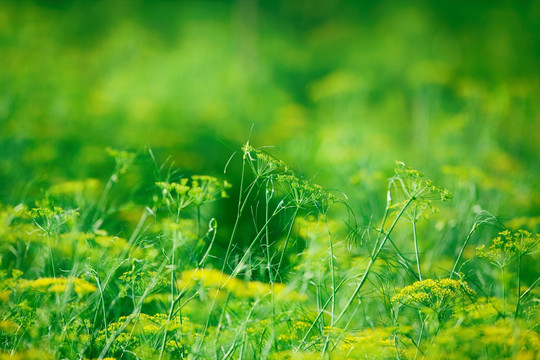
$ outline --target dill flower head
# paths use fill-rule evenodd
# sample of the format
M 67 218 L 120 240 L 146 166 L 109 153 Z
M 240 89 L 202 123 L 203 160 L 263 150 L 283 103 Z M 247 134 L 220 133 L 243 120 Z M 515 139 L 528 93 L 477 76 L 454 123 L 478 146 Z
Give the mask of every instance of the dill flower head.
M 167 332 L 169 340 L 165 343 L 165 350 L 171 355 L 175 354 L 180 351 L 185 351 L 187 346 L 193 343 L 201 332 L 201 326 L 193 323 L 186 317 L 175 316 L 169 317 L 169 315 L 162 313 L 158 313 L 151 315 L 142 313 L 119 317 L 117 321 L 109 323 L 106 329 L 101 330 L 96 338 L 96 345 L 97 349 L 101 349 L 108 340 L 111 334 L 117 334 L 109 350 L 109 354 L 113 355 L 124 353 L 126 349 L 140 351 L 142 346 L 147 347 L 153 355 L 161 349 L 163 334 Z M 180 357 L 172 357 L 176 359 Z
M 430 279 L 426 279 L 414 283 L 401 289 L 391 300 L 392 303 L 398 303 L 406 305 L 419 306 L 417 305 L 432 307 L 444 302 L 445 303 L 453 302 L 461 300 L 465 300 L 476 294 L 468 285 L 467 283 L 461 280 L 447 279 L 440 279 L 436 280 Z
M 504 305 L 500 298 L 493 297 L 489 298 L 483 297 L 457 311 L 453 316 L 462 324 L 475 324 L 483 322 L 486 323 L 491 323 L 500 316 Z
M 540 335 L 535 331 L 522 326 L 521 322 L 517 322 L 507 319 L 501 319 L 494 323 L 482 324 L 474 324 L 470 326 L 456 326 L 443 329 L 435 338 L 430 352 L 426 358 L 429 359 L 444 359 L 448 358 L 471 359 L 491 358 L 502 359 L 537 359 L 540 352 Z M 449 354 L 455 354 L 454 357 L 448 357 Z
M 136 154 L 134 153 L 123 150 L 114 149 L 108 146 L 106 149 L 107 154 L 115 159 L 116 167 L 115 171 L 119 174 L 125 173 L 134 162 Z M 116 177 L 112 180 L 117 181 Z
M 259 149 L 257 149 L 252 146 L 248 142 L 242 147 L 243 155 L 255 176 L 260 179 L 267 178 L 273 175 L 280 174 L 291 174 L 292 172 L 288 166 L 282 161 L 275 158 L 269 154 Z
M 35 225 L 45 234 L 50 234 L 54 232 L 58 232 L 62 229 L 63 225 L 72 221 L 80 214 L 74 210 L 66 210 L 60 207 L 54 206 L 50 203 L 49 199 L 44 199 L 40 201 L 36 201 L 36 207 L 26 211 L 26 215 L 30 217 L 34 222 Z
M 446 201 L 452 199 L 452 194 L 446 189 L 437 186 L 430 180 L 424 178 L 424 174 L 417 170 L 407 166 L 402 161 L 396 161 L 395 176 L 391 179 L 391 183 L 397 185 L 403 192 L 406 197 L 410 198 L 427 200 L 430 199 Z
M 529 232 L 524 230 L 518 230 L 517 232 L 513 233 L 508 230 L 506 230 L 499 233 L 498 236 L 493 239 L 491 245 L 487 249 L 485 245 L 477 246 L 477 256 L 480 258 L 486 258 L 500 266 L 504 266 L 515 258 L 515 256 L 528 254 L 535 250 L 540 243 L 540 235 L 538 234 L 533 235 Z
M 384 328 L 380 327 L 370 328 L 346 334 L 341 341 L 339 345 L 338 350 L 335 355 L 340 358 L 363 359 L 371 358 L 382 359 L 395 359 L 397 354 L 399 358 L 406 358 L 402 349 L 397 349 L 394 340 L 395 335 L 393 329 L 389 327 Z
M 300 178 L 291 172 L 286 174 L 280 174 L 275 177 L 277 181 L 280 185 L 286 199 L 290 202 L 292 206 L 301 207 L 309 207 L 316 208 L 319 212 L 324 213 L 336 201 L 336 197 L 332 194 L 324 190 L 321 186 Z
M 226 181 L 221 182 L 215 177 L 204 175 L 194 175 L 189 178 L 183 178 L 176 182 L 156 182 L 156 184 L 161 191 L 162 197 L 160 204 L 177 210 L 181 210 L 191 205 L 200 206 L 208 202 L 221 198 L 228 198 L 226 190 L 230 188 L 231 184 Z

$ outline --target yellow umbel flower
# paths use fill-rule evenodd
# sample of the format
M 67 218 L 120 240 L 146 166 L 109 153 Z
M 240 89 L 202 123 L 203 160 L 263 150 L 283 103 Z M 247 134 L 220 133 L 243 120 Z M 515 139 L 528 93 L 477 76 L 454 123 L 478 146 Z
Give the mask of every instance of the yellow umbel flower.
M 430 307 L 434 305 L 438 302 L 446 301 L 447 302 L 454 301 L 460 299 L 466 299 L 476 294 L 465 281 L 450 279 L 440 279 L 436 280 L 430 279 L 420 280 L 402 289 L 391 299 L 392 303 L 399 303 L 409 305 L 418 305 L 418 304 Z

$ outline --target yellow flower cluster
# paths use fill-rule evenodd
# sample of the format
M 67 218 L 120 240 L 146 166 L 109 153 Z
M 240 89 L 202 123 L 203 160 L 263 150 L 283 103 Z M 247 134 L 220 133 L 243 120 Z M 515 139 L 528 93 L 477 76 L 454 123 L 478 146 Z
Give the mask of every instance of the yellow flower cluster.
M 228 197 L 226 190 L 232 186 L 227 181 L 221 182 L 215 177 L 204 175 L 194 175 L 189 178 L 183 178 L 178 182 L 157 182 L 156 185 L 162 190 L 163 201 L 166 206 L 173 206 L 180 210 L 190 205 L 199 206 L 216 199 L 219 197 L 224 198 Z
M 271 354 L 269 358 L 271 360 L 314 360 L 327 359 L 329 356 L 321 357 L 321 353 L 317 352 L 307 352 L 301 351 L 286 350 L 277 352 Z
M 377 328 L 372 329 L 367 329 L 360 331 L 355 334 L 350 334 L 344 337 L 343 341 L 340 347 L 342 351 L 343 350 L 348 350 L 358 346 L 359 347 L 365 347 L 371 345 L 379 347 L 394 347 L 394 342 L 390 339 L 391 333 L 387 329 Z
M 440 279 L 436 280 L 430 279 L 425 279 L 427 280 L 418 281 L 402 289 L 391 299 L 392 303 L 398 303 L 411 305 L 414 304 L 421 304 L 429 306 L 435 304 L 436 300 L 441 300 L 451 301 L 461 299 L 465 299 L 476 294 L 468 285 L 467 282 L 450 279 Z
M 301 339 L 309 328 L 312 323 L 302 320 L 293 320 L 288 323 L 288 328 L 283 333 L 279 335 L 278 340 L 284 342 L 289 342 L 291 343 Z
M 428 195 L 436 195 L 435 198 L 444 201 L 450 200 L 452 198 L 452 194 L 446 189 L 438 187 L 430 180 L 424 179 L 424 174 L 417 170 L 407 166 L 402 161 L 396 161 L 395 175 L 395 179 L 399 179 L 403 186 L 403 190 L 407 192 L 409 196 L 425 199 Z
M 178 317 L 173 317 L 167 322 L 168 315 L 161 313 L 157 313 L 153 315 L 149 315 L 141 312 L 136 319 L 127 327 L 126 331 L 132 332 L 138 335 L 146 335 L 144 336 L 155 334 L 165 330 L 166 327 L 168 331 L 173 331 L 179 329 L 185 332 L 191 328 L 191 324 L 187 318 L 183 317 L 181 319 Z M 108 331 L 113 332 L 119 329 L 128 317 L 124 316 L 125 317 L 120 317 L 118 321 L 109 325 Z
M 392 328 L 378 328 L 365 329 L 352 334 L 348 334 L 342 341 L 334 355 L 339 358 L 356 359 L 382 359 L 407 358 L 403 349 L 396 349 L 395 341 L 393 337 Z
M 317 208 L 323 207 L 327 207 L 337 200 L 334 195 L 325 191 L 320 185 L 314 184 L 304 179 L 299 178 L 296 174 L 292 173 L 290 174 L 278 174 L 276 177 L 277 181 L 281 184 L 283 192 L 292 205 L 299 207 L 304 207 L 313 206 Z
M 286 199 L 292 206 L 301 207 L 314 207 L 324 213 L 332 203 L 336 201 L 335 196 L 327 192 L 320 186 L 301 178 L 284 162 L 275 158 L 262 150 L 254 148 L 248 143 L 243 146 L 244 158 L 248 160 L 248 163 L 257 179 L 261 179 L 270 178 L 275 179 Z
M 204 288 L 222 290 L 240 298 L 261 298 L 273 293 L 276 298 L 286 300 L 302 300 L 305 298 L 294 291 L 289 290 L 284 284 L 280 283 L 269 284 L 257 281 L 245 281 L 231 276 L 214 269 L 195 269 L 182 272 L 180 279 L 177 282 L 177 286 L 181 289 L 193 289 L 198 283 Z
M 486 358 L 487 353 L 498 359 L 538 359 L 538 354 L 540 354 L 540 336 L 536 331 L 520 328 L 519 323 L 506 319 L 501 319 L 495 323 L 474 325 L 469 327 L 463 326 L 450 327 L 441 331 L 435 340 L 429 354 L 428 359 L 471 359 Z
M 0 353 L 0 360 L 51 360 L 55 357 L 50 353 L 46 352 L 42 350 L 35 349 L 31 349 L 21 352 L 16 352 L 12 354 L 10 353 Z
M 341 341 L 336 348 L 330 355 L 327 351 L 324 355 L 321 350 L 313 352 L 286 350 L 271 354 L 270 359 L 303 359 L 351 359 L 387 359 L 406 358 L 405 352 L 401 349 L 397 349 L 393 337 L 392 330 L 388 328 L 373 328 L 347 334 Z M 324 330 L 324 334 L 333 337 L 341 334 L 343 329 L 327 326 Z M 286 336 L 278 340 L 289 340 L 290 337 Z M 325 342 L 326 336 L 319 339 Z
M 473 303 L 466 306 L 460 311 L 455 314 L 454 313 L 454 317 L 459 318 L 461 322 L 467 322 L 490 321 L 496 318 L 500 315 L 500 312 L 503 308 L 503 304 L 501 299 L 492 297 L 488 298 L 482 297 Z
M 540 242 L 540 235 L 535 233 L 534 237 L 530 232 L 523 230 L 518 230 L 517 232 L 513 233 L 507 230 L 501 232 L 492 240 L 492 244 L 487 248 L 483 244 L 477 248 L 477 253 L 478 257 L 489 259 L 503 265 L 515 255 L 520 254 L 525 254 L 531 252 L 539 246 Z
M 165 344 L 166 352 L 173 353 L 182 348 L 185 353 L 186 349 L 185 346 L 194 342 L 202 331 L 201 326 L 190 322 L 186 317 L 181 317 L 175 316 L 168 320 L 168 316 L 162 313 L 158 313 L 151 315 L 141 313 L 137 315 L 123 316 L 116 321 L 109 324 L 106 331 L 101 329 L 96 339 L 96 343 L 98 347 L 103 346 L 112 334 L 115 334 L 115 338 L 109 350 L 109 354 L 114 354 L 118 351 L 124 352 L 126 349 L 142 351 L 146 348 L 149 351 L 148 356 L 156 355 L 155 351 L 160 350 L 162 336 L 166 329 L 170 337 Z M 131 319 L 131 321 L 125 326 L 126 322 Z
M 95 286 L 87 281 L 77 278 L 72 277 L 70 278 L 65 278 L 60 277 L 56 278 L 41 278 L 33 280 L 21 279 L 17 279 L 16 285 L 18 290 L 26 291 L 47 292 L 64 292 L 71 288 L 72 288 L 75 293 L 80 296 L 90 294 L 97 290 Z
M 255 175 L 259 178 L 264 178 L 268 177 L 277 173 L 291 173 L 290 168 L 282 161 L 273 157 L 262 150 L 256 149 L 247 143 L 242 147 L 244 155 L 244 159 L 249 159 L 248 163 L 252 170 Z

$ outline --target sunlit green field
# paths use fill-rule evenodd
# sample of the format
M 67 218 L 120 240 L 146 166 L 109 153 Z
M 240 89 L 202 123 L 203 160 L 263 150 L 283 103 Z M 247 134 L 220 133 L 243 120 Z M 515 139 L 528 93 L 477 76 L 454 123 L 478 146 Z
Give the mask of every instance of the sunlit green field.
M 540 359 L 540 31 L 540 6 L 535 1 L 479 2 L 416 2 L 264 1 L 8 1 L 0 3 L 0 359 Z

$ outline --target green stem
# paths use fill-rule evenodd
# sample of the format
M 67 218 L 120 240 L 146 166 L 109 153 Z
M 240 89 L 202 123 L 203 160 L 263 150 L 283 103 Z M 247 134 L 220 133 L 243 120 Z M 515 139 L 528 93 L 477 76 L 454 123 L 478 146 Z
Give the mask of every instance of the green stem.
M 417 266 L 418 276 L 420 281 L 422 280 L 422 276 L 421 272 L 419 256 L 418 244 L 417 237 L 416 222 L 414 219 L 412 223 L 413 230 L 413 234 L 415 251 Z
M 425 325 L 425 321 L 422 317 L 421 311 L 419 309 L 419 315 L 421 322 L 421 327 L 419 336 L 417 341 L 415 354 L 414 359 L 415 360 L 417 359 L 418 353 L 420 349 L 423 333 Z
M 238 206 L 236 219 L 231 234 L 222 267 L 222 272 L 224 271 L 232 251 L 232 247 L 234 238 L 236 234 L 241 216 L 247 203 L 247 199 L 248 199 L 252 191 L 255 186 L 257 179 L 250 185 L 247 193 L 244 199 L 242 199 L 242 193 L 244 189 L 245 165 L 245 159 L 243 159 L 242 166 L 242 170 L 240 184 Z
M 162 343 L 159 358 L 161 360 L 163 356 L 165 348 L 168 331 L 168 326 L 172 317 L 175 305 L 175 300 L 176 300 L 174 292 L 175 275 L 175 257 L 177 238 L 176 231 L 173 237 L 173 245 L 171 259 L 171 274 L 170 278 L 171 304 L 166 322 Z M 181 236 L 179 232 L 177 236 Z
M 540 275 L 532 284 L 529 288 L 520 295 L 520 299 L 526 296 L 529 292 L 535 288 L 540 281 Z
M 374 248 L 374 252 L 370 259 L 370 261 L 360 281 L 355 290 L 349 299 L 346 305 L 336 320 L 337 323 L 341 319 L 356 297 L 365 283 L 370 272 L 371 268 L 377 259 L 385 244 L 394 228 L 406 209 L 414 199 L 413 197 L 410 197 L 398 214 L 391 225 L 388 231 L 385 235 L 380 244 L 378 248 Z M 385 231 L 383 230 L 384 222 L 382 228 L 381 226 L 381 231 Z
M 335 266 L 334 257 L 333 242 L 332 235 L 330 231 L 326 215 L 324 215 L 324 220 L 330 244 L 330 257 L 331 277 L 332 287 L 331 318 L 331 325 L 334 326 L 335 308 L 335 298 L 336 300 L 335 293 L 336 289 Z
M 272 271 L 270 251 L 270 242 L 269 237 L 270 239 L 269 227 L 266 227 L 265 234 L 266 245 L 267 263 L 270 284 L 271 283 L 275 282 L 272 276 Z M 267 180 L 266 184 L 265 195 L 265 222 L 267 222 L 269 217 L 269 204 L 271 197 L 271 195 L 269 195 L 269 190 L 268 188 L 269 184 Z
M 119 171 L 115 170 L 109 179 L 105 187 L 103 192 L 100 197 L 97 207 L 91 222 L 95 232 L 99 227 L 101 225 L 102 219 L 99 214 L 104 214 L 107 201 L 108 195 L 114 183 L 118 182 L 118 172 Z
M 375 246 L 374 247 L 370 261 L 361 279 L 359 284 L 343 310 L 335 321 L 336 324 L 340 320 L 352 303 L 365 282 L 369 273 L 371 267 L 377 258 L 389 237 L 397 222 L 414 198 L 411 197 L 403 207 L 390 227 L 379 247 Z M 337 286 L 335 290 L 330 297 L 322 307 L 315 318 L 302 339 L 300 344 L 304 343 L 315 325 L 321 317 L 327 307 L 330 303 L 332 298 L 336 295 L 338 291 L 346 281 L 344 278 Z M 386 220 L 390 205 L 390 200 L 388 202 L 383 219 L 380 234 L 383 230 L 384 224 Z M 379 241 L 377 240 L 375 245 L 377 245 Z M 379 233 L 378 239 L 380 237 Z
M 201 233 L 201 207 L 199 206 L 197 206 L 197 241 L 201 240 L 200 239 Z
M 297 206 L 292 217 L 290 225 L 287 234 L 282 252 L 281 253 L 277 268 L 277 274 L 279 274 L 283 260 L 290 238 L 295 221 L 296 218 L 300 208 L 298 207 Z
M 503 307 L 503 313 L 505 317 L 506 315 L 506 297 L 505 293 L 506 289 L 505 280 L 505 270 L 503 265 L 501 268 L 501 274 L 502 280 L 501 278 L 502 284 L 502 289 Z
M 210 243 L 205 253 L 200 261 L 198 265 L 199 268 L 203 266 L 206 260 L 209 255 L 215 241 L 215 240 L 217 233 L 217 228 L 216 224 L 215 219 L 212 219 L 209 226 L 210 228 L 208 232 L 212 231 L 212 237 L 210 241 Z M 209 234 L 205 235 L 208 236 L 208 235 Z
M 457 258 L 451 271 L 449 277 L 451 280 L 453 276 L 465 249 L 472 236 L 478 227 L 478 225 L 474 224 L 470 231 L 461 248 Z
M 521 266 L 522 254 L 521 250 L 523 247 L 523 235 L 522 233 L 521 240 L 521 248 L 518 256 L 518 260 L 517 283 L 517 302 L 515 311 L 514 316 L 514 320 L 515 318 L 516 320 L 519 315 L 520 306 L 521 298 L 521 293 L 520 289 L 521 285 Z

